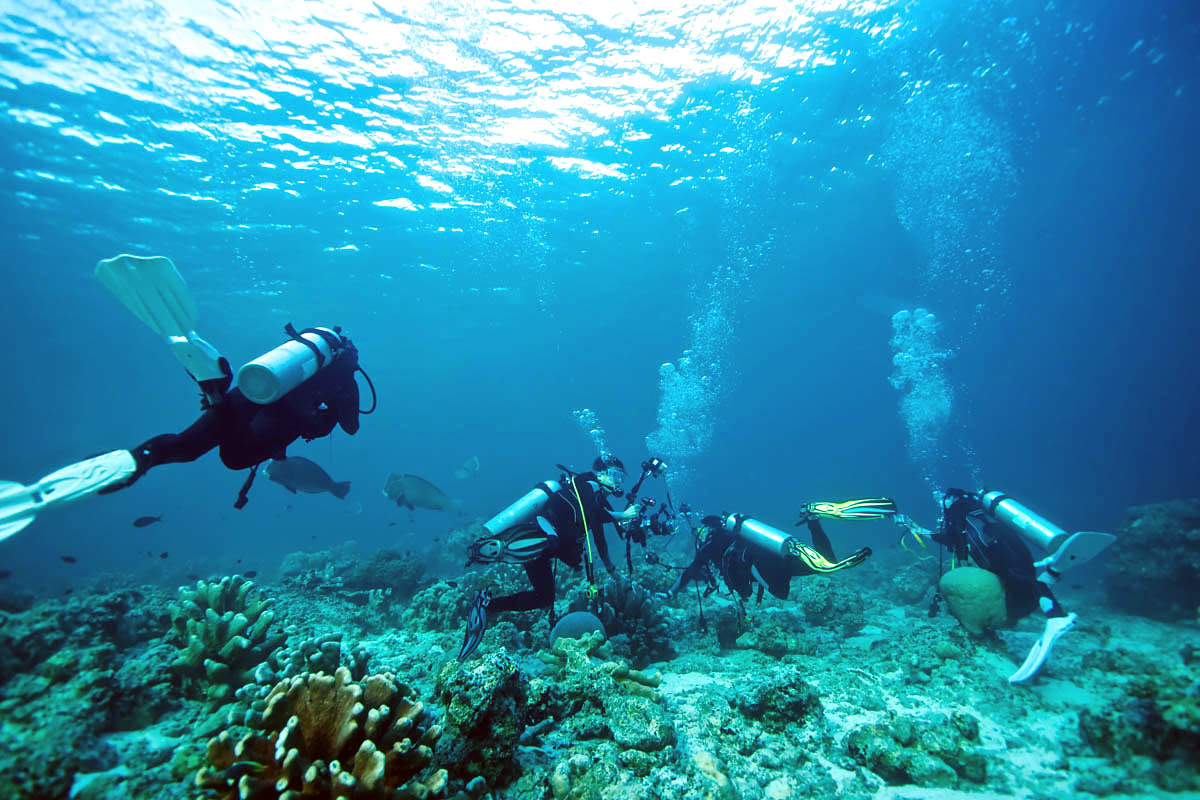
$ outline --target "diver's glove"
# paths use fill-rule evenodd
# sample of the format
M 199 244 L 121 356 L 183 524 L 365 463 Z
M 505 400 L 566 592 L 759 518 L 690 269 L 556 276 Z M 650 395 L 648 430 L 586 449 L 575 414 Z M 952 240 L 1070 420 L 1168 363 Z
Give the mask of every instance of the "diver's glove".
M 931 531 L 920 526 L 908 516 L 901 513 L 895 513 L 892 518 L 894 523 L 903 530 L 902 531 L 899 542 L 904 549 L 908 549 L 905 539 L 909 535 L 923 548 L 927 547 L 922 537 L 927 536 L 932 536 Z
M 1012 684 L 1023 683 L 1033 678 L 1044 664 L 1057 638 L 1071 628 L 1077 618 L 1077 614 L 1071 613 L 1065 616 L 1051 617 L 1047 619 L 1043 633 L 1034 644 L 1021 667 L 1007 679 Z

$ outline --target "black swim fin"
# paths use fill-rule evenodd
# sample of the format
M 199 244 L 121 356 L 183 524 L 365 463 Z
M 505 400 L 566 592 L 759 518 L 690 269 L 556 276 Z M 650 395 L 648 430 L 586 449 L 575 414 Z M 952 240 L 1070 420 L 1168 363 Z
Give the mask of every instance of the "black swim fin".
M 477 648 L 481 641 L 486 629 L 487 620 L 486 615 L 486 609 L 492 598 L 490 590 L 484 589 L 478 593 L 468 613 L 467 626 L 462 647 L 458 659 L 463 660 L 470 656 Z

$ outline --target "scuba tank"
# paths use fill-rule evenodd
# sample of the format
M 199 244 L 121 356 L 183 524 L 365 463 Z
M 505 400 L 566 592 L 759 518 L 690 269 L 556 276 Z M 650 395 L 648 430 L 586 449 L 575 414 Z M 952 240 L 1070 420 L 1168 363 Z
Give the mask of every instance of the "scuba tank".
M 532 523 L 540 510 L 544 507 L 550 497 L 560 491 L 563 486 L 557 481 L 551 480 L 539 484 L 520 498 L 482 525 L 493 536 L 497 536 L 505 531 L 523 523 Z
M 985 512 L 1018 533 L 1026 542 L 1039 548 L 1048 554 L 1054 554 L 1070 536 L 1066 531 L 999 491 L 985 491 L 980 497 L 980 502 Z
M 777 556 L 786 558 L 793 552 L 792 543 L 799 544 L 799 540 L 767 524 L 740 514 L 729 514 L 722 519 L 722 527 L 743 541 Z
M 284 328 L 291 338 L 286 342 L 242 366 L 236 376 L 236 386 L 246 398 L 263 406 L 277 401 L 313 375 L 331 361 L 345 343 L 339 328 L 308 328 L 298 333 L 290 323 Z

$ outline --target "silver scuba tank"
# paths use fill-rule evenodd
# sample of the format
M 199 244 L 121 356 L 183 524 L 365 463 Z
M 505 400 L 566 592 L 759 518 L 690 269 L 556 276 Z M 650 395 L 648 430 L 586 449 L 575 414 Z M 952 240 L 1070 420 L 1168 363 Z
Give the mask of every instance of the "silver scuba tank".
M 246 398 L 257 404 L 264 405 L 277 401 L 313 375 L 323 366 L 329 364 L 332 360 L 334 353 L 327 336 L 338 342 L 342 341 L 340 334 L 329 328 L 321 327 L 316 329 L 326 334 L 316 333 L 311 330 L 298 334 L 310 346 L 294 339 L 289 340 L 246 364 L 239 369 L 236 378 L 236 386 Z M 323 359 L 317 359 L 316 350 L 321 353 Z
M 1030 544 L 1039 548 L 1049 554 L 1053 554 L 1069 537 L 1069 533 L 1000 491 L 986 491 L 980 498 L 983 510 L 1015 531 Z
M 562 486 L 558 481 L 550 480 L 539 484 L 509 506 L 487 521 L 483 526 L 491 535 L 496 536 L 519 524 L 533 522 L 539 512 L 546 504 L 550 496 L 561 490 Z
M 754 546 L 781 557 L 788 557 L 791 552 L 790 543 L 798 540 L 780 530 L 760 521 L 737 514 L 729 514 L 722 521 L 725 530 Z

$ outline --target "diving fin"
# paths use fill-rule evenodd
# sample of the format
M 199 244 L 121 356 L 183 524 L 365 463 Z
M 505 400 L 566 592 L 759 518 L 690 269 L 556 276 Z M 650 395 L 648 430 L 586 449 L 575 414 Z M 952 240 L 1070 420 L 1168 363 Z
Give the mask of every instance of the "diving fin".
M 897 507 L 891 498 L 868 498 L 837 502 L 829 502 L 821 501 L 808 503 L 801 509 L 801 520 L 796 524 L 802 524 L 813 518 L 843 519 L 848 520 L 871 519 L 880 519 L 897 513 Z
M 75 500 L 127 479 L 137 471 L 137 464 L 132 454 L 126 450 L 118 450 L 67 466 L 44 477 L 30 487 L 14 482 L 0 482 L 0 540 L 15 534 L 32 522 L 38 512 L 47 507 Z
M 124 254 L 98 262 L 94 276 L 128 309 L 154 332 L 165 339 L 173 355 L 197 382 L 224 378 L 225 374 L 220 364 L 220 356 L 214 347 L 196 334 L 197 309 L 194 301 L 182 277 L 170 259 L 158 256 L 144 257 Z
M 792 538 L 788 543 L 789 555 L 801 561 L 814 573 L 831 573 L 860 564 L 873 553 L 869 547 L 864 547 L 839 561 L 831 561 L 816 550 Z
M 503 563 L 518 564 L 531 562 L 542 556 L 552 541 L 553 532 L 548 533 L 542 528 L 531 525 L 519 525 L 502 532 L 499 536 L 484 536 L 471 543 L 468 548 L 468 565 L 476 563 Z
M 1052 579 L 1069 569 L 1076 567 L 1088 562 L 1109 547 L 1116 539 L 1115 535 L 1099 532 L 1083 531 L 1072 534 L 1051 556 L 1034 563 L 1036 569 L 1049 573 Z
M 1077 618 L 1077 614 L 1071 613 L 1065 616 L 1048 618 L 1043 632 L 1030 651 L 1021 667 L 1007 679 L 1013 684 L 1026 682 L 1035 676 L 1045 662 L 1056 640 L 1073 625 Z
M 486 615 L 486 609 L 492 599 L 490 590 L 484 588 L 477 595 L 468 613 L 467 626 L 462 647 L 458 659 L 463 660 L 470 656 L 477 648 L 481 641 L 486 629 L 487 620 Z

